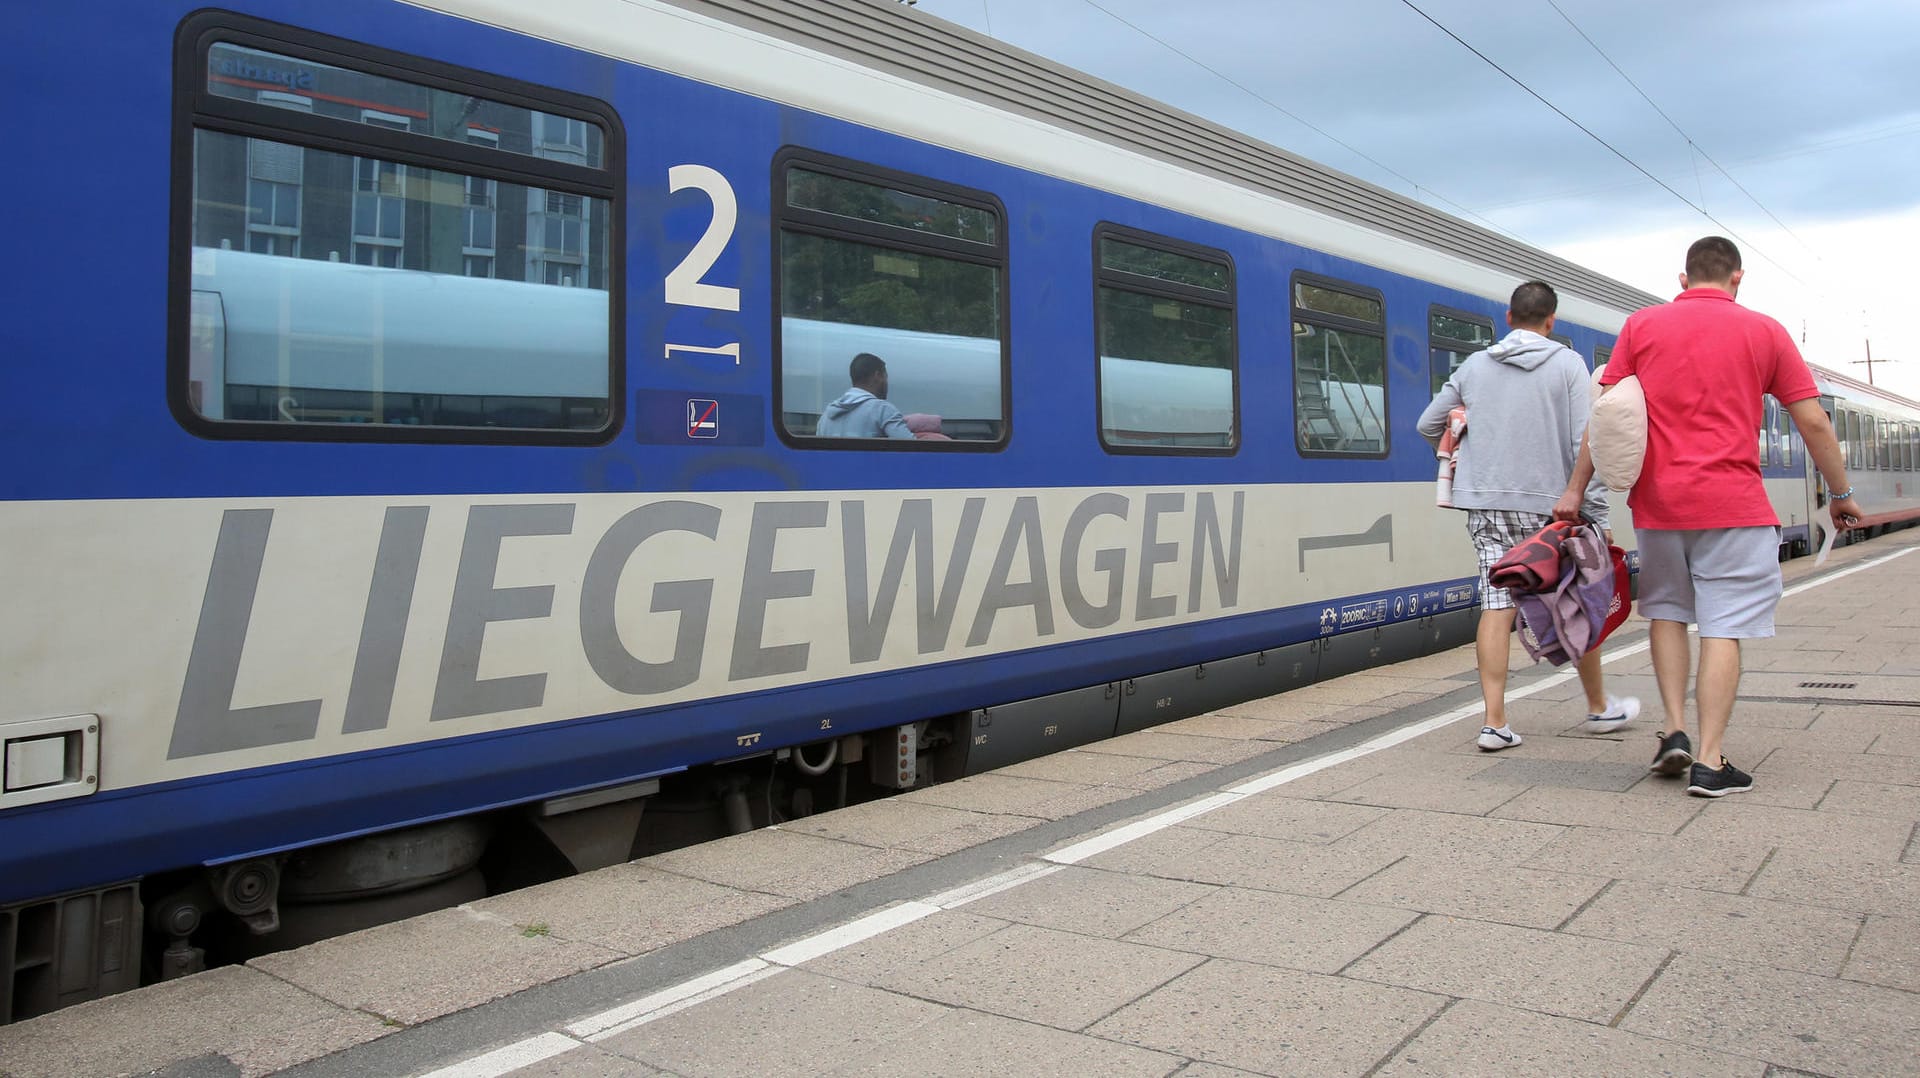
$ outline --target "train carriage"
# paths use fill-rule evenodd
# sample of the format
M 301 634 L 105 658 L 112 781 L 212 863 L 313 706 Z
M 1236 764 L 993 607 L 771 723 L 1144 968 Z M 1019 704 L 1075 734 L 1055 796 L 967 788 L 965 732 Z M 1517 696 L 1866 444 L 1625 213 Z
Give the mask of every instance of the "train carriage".
M 1561 332 L 1588 358 L 1651 296 L 1249 139 L 885 2 L 387 0 L 244 0 L 214 10 L 168 1 L 35 9 L 0 86 L 33 108 L 12 170 L 16 282 L 0 502 L 0 737 L 0 1020 L 524 881 L 1020 759 L 1470 640 L 1477 599 L 1465 533 L 1432 506 L 1433 455 L 1411 422 L 1458 358 L 1493 339 L 1512 286 L 1538 276 L 1562 289 Z M 861 352 L 885 359 L 899 407 L 938 419 L 942 439 L 821 438 L 817 425 Z

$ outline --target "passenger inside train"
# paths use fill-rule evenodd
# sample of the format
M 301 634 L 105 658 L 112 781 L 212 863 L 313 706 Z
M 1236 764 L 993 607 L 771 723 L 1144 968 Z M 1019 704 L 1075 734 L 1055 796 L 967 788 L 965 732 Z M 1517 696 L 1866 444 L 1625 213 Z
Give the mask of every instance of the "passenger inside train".
M 890 438 L 912 440 L 915 436 L 900 410 L 886 400 L 888 392 L 888 375 L 885 362 L 871 353 L 861 352 L 849 364 L 850 389 L 829 404 L 819 420 L 815 433 L 823 437 Z

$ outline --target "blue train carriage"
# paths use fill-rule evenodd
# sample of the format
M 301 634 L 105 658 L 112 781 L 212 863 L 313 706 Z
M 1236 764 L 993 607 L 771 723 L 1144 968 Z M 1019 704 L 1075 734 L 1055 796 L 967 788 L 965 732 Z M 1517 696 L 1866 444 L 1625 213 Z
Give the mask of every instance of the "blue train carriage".
M 1920 403 L 1831 370 L 1814 367 L 1822 404 L 1834 425 L 1845 458 L 1850 480 L 1870 515 L 1848 531 L 1841 541 L 1869 538 L 1920 523 Z M 1807 468 L 1805 498 L 1815 507 L 1812 543 L 1817 546 L 1823 539 L 1828 517 L 1825 508 L 1827 492 L 1816 469 Z
M 1493 339 L 1511 287 L 1534 276 L 1561 287 L 1567 340 L 1591 358 L 1650 296 L 1223 129 L 885 2 L 479 2 L 245 0 L 221 11 L 173 2 L 34 8 L 0 86 L 49 121 L 0 180 L 31 213 L 12 229 L 17 280 L 8 388 L 25 406 L 2 428 L 0 678 L 0 1021 L 526 882 L 1006 763 L 1472 639 L 1474 558 L 1457 520 L 1432 506 L 1433 457 L 1411 422 L 1458 358 Z M 892 400 L 936 439 L 821 437 L 860 352 L 887 362 Z M 78 40 L 116 80 L 75 83 L 64 68 Z M 75 117 L 111 115 L 113 138 Z

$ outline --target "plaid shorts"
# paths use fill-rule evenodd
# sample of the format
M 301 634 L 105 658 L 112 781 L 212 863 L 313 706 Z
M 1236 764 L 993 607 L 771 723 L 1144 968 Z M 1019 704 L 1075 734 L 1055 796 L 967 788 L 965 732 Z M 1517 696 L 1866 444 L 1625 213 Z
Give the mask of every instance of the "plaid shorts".
M 1551 515 L 1517 511 L 1468 509 L 1468 529 L 1478 556 L 1481 603 L 1483 610 L 1513 609 L 1515 604 L 1507 589 L 1489 586 L 1488 579 L 1490 568 L 1515 546 L 1551 522 Z

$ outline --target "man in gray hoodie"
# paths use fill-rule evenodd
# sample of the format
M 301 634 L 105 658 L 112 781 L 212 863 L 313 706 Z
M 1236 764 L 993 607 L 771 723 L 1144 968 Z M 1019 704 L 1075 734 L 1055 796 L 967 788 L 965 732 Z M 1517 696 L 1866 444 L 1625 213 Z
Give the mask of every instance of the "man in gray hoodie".
M 1476 654 L 1487 719 L 1477 742 L 1482 750 L 1495 751 L 1520 744 L 1521 736 L 1508 728 L 1504 708 L 1511 635 L 1516 621 L 1514 602 L 1506 589 L 1488 586 L 1488 570 L 1508 550 L 1547 524 L 1574 471 L 1590 411 L 1589 375 L 1582 359 L 1575 351 L 1548 338 L 1555 321 L 1557 294 L 1544 282 L 1528 281 L 1514 290 L 1506 317 L 1511 333 L 1488 349 L 1472 354 L 1452 375 L 1417 421 L 1419 432 L 1436 446 L 1454 407 L 1466 407 L 1467 431 L 1457 456 L 1451 504 L 1468 512 L 1468 528 L 1478 554 L 1482 607 L 1476 639 Z M 1597 647 L 1576 663 L 1589 706 L 1585 730 L 1600 733 L 1620 729 L 1639 712 L 1639 700 L 1606 695 Z M 1587 487 L 1585 514 L 1606 529 L 1609 515 L 1604 485 L 1596 481 Z
M 851 388 L 827 406 L 816 426 L 816 436 L 847 438 L 883 438 L 913 440 L 915 436 L 900 410 L 886 400 L 888 392 L 888 376 L 885 362 L 871 353 L 860 353 L 854 357 L 849 366 Z

